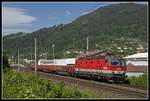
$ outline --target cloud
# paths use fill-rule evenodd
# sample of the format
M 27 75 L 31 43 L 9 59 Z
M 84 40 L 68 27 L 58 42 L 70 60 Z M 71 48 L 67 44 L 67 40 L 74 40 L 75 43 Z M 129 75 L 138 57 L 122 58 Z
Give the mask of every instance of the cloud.
M 70 11 L 66 10 L 65 13 L 65 15 L 71 15 L 72 13 Z
M 25 13 L 27 12 L 27 10 L 18 8 L 8 7 L 2 7 L 2 24 L 3 32 L 8 32 L 10 31 L 15 32 L 13 31 L 17 32 L 17 29 L 22 29 L 24 30 L 30 28 L 32 25 L 33 21 L 34 21 L 38 18 L 29 15 Z M 2 33 L 5 34 L 7 33 Z

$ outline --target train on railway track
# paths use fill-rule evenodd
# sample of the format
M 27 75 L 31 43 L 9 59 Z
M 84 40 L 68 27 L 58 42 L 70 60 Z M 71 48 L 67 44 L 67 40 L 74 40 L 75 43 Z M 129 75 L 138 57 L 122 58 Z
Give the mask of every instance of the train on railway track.
M 90 53 L 82 54 L 78 56 L 75 58 L 62 59 L 46 60 L 40 60 L 38 61 L 38 65 L 36 66 L 37 70 L 48 71 L 55 73 L 66 75 L 68 75 L 78 77 L 85 77 L 93 79 L 99 79 L 106 80 L 110 82 L 122 82 L 126 80 L 127 76 L 126 75 L 125 76 L 127 67 L 126 68 L 126 63 L 125 59 L 116 57 L 109 52 L 105 51 L 101 51 L 94 53 Z M 33 69 L 35 69 L 35 66 L 29 66 Z

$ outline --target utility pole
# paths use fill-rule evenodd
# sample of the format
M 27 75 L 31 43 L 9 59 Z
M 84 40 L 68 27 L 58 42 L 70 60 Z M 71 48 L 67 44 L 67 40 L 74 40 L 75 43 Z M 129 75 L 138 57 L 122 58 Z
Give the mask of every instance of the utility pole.
M 89 47 L 88 38 L 87 36 L 87 55 L 88 53 Z
M 16 63 L 15 58 L 15 53 L 13 57 L 14 57 L 14 65 Z
M 35 76 L 37 71 L 36 62 L 36 37 L 35 39 Z
M 46 51 L 46 61 L 47 59 L 48 51 L 47 53 Z
M 47 61 L 48 49 L 45 49 L 46 51 L 46 59 Z
M 54 61 L 54 49 L 55 45 L 54 44 L 52 45 L 53 51 L 53 64 L 55 64 Z
M 22 56 L 23 60 L 23 67 L 24 65 L 24 56 Z
M 30 55 L 31 61 L 32 59 L 32 51 Z
M 13 66 L 15 64 L 14 55 L 13 56 Z
M 15 65 L 15 55 L 13 56 L 14 62 Z
M 20 66 L 19 61 L 19 48 L 18 51 L 18 71 L 20 67 L 19 64 Z

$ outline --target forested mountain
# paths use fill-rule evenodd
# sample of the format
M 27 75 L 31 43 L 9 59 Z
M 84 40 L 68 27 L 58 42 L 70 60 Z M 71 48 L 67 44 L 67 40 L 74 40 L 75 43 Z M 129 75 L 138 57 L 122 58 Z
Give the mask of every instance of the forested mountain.
M 15 34 L 8 35 L 3 37 L 3 49 L 12 55 L 16 55 L 17 54 L 17 50 L 19 47 L 20 53 L 27 58 L 28 58 L 32 55 L 34 55 L 34 39 L 36 36 L 37 40 L 37 47 L 38 57 L 41 58 L 45 58 L 45 54 L 48 50 L 48 58 L 52 58 L 52 44 L 54 44 L 57 46 L 55 48 L 56 58 L 72 57 L 76 57 L 79 52 L 87 51 L 86 50 L 86 38 L 88 35 L 89 39 L 89 49 L 92 50 L 107 50 L 111 52 L 120 56 L 124 56 L 138 52 L 143 52 L 147 51 L 147 36 L 148 32 L 147 25 L 147 5 L 131 3 L 121 3 L 119 4 L 115 4 L 107 6 L 101 7 L 90 13 L 85 15 L 81 16 L 75 20 L 68 24 L 63 24 L 57 25 L 50 27 L 46 27 L 38 30 L 31 33 L 27 33 L 19 32 Z

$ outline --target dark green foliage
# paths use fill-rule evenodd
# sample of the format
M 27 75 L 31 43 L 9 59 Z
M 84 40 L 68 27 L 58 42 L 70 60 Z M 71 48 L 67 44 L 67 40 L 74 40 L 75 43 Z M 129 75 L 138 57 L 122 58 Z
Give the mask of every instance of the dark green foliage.
M 2 62 L 3 66 L 2 67 L 4 72 L 8 69 L 6 68 L 10 68 L 10 66 L 8 61 L 8 57 L 6 52 L 3 52 L 3 58 Z
M 7 56 L 3 56 L 3 66 L 5 67 L 9 67 L 8 58 Z
M 138 47 L 139 43 L 144 47 L 142 51 L 145 52 L 147 51 L 147 33 L 148 35 L 147 28 L 147 18 L 147 5 L 138 4 L 130 3 L 121 3 L 123 4 L 118 4 L 102 7 L 88 14 L 82 16 L 78 18 L 72 22 L 64 25 L 62 24 L 51 27 L 43 28 L 34 32 L 30 33 L 19 33 L 12 35 L 4 36 L 3 39 L 4 49 L 8 51 L 9 53 L 13 54 L 17 53 L 15 49 L 19 48 L 23 54 L 26 54 L 28 59 L 31 56 L 29 55 L 34 53 L 34 39 L 36 36 L 37 40 L 37 51 L 39 58 L 43 58 L 46 56 L 39 56 L 43 53 L 48 51 L 48 58 L 52 58 L 52 44 L 54 44 L 57 46 L 55 48 L 56 58 L 74 57 L 78 54 L 74 54 L 74 51 L 85 51 L 86 49 L 86 37 L 89 36 L 89 48 L 92 50 L 98 49 L 101 50 L 107 50 L 113 53 L 114 54 L 122 54 L 122 56 L 124 56 L 135 53 L 139 50 L 135 49 Z M 134 49 L 128 49 L 121 52 L 117 49 L 117 47 L 121 47 L 124 46 L 128 48 L 131 47 Z M 63 54 L 68 50 L 72 50 L 73 52 L 71 54 L 65 55 Z M 120 39 L 121 40 L 116 40 L 116 39 Z M 131 40 L 131 42 L 127 41 Z M 120 38 L 122 37 L 123 39 Z

